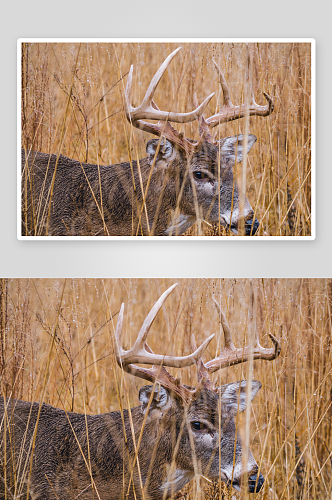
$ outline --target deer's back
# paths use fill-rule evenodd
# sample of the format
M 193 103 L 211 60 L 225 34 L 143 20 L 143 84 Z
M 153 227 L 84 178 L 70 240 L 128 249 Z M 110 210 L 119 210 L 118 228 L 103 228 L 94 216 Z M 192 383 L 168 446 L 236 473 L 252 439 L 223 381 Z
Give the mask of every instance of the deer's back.
M 75 498 L 79 493 L 82 499 L 92 499 L 91 478 L 87 467 L 88 459 L 91 466 L 91 473 L 100 494 L 105 492 L 104 499 L 116 498 L 122 489 L 123 473 L 127 466 L 123 461 L 123 430 L 121 417 L 119 412 L 93 416 L 67 412 L 43 403 L 40 413 L 35 443 L 33 465 L 30 486 L 31 499 Z M 0 420 L 2 424 L 0 434 L 0 477 L 5 478 L 5 463 L 7 478 L 15 476 L 17 486 L 21 491 L 26 492 L 26 485 L 31 463 L 31 448 L 40 404 L 14 400 L 7 402 L 6 417 L 3 419 L 5 413 L 4 400 L 0 397 Z M 0 480 L 0 499 L 4 494 L 4 485 Z M 11 484 L 12 494 L 15 486 Z M 7 427 L 3 424 L 7 420 Z M 9 478 L 7 484 L 11 483 Z
M 36 152 L 30 152 L 27 161 L 25 151 L 22 149 L 22 235 L 45 235 L 48 223 L 48 235 L 60 235 L 64 236 L 81 235 L 93 236 L 98 235 L 122 235 L 131 234 L 132 228 L 132 220 L 136 218 L 137 209 L 134 203 L 134 193 L 131 168 L 129 163 L 124 163 L 104 166 L 82 163 L 62 155 L 60 155 L 56 166 L 57 156 Z M 139 184 L 136 180 L 136 194 L 140 199 L 141 195 Z M 134 175 L 137 176 L 137 164 L 133 162 Z M 141 168 L 144 172 L 146 163 L 143 158 Z M 54 184 L 52 189 L 53 177 Z

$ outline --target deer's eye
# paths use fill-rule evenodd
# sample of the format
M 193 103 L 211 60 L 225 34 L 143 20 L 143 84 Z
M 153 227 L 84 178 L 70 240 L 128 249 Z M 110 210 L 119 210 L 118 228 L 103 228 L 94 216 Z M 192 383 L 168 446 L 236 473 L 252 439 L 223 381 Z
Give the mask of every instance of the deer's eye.
M 203 431 L 207 430 L 207 426 L 203 423 L 198 421 L 193 421 L 195 422 L 191 422 L 192 429 L 196 431 Z
M 204 173 L 200 171 L 195 171 L 193 174 L 194 178 L 198 180 L 202 180 L 208 177 L 207 176 L 205 173 Z

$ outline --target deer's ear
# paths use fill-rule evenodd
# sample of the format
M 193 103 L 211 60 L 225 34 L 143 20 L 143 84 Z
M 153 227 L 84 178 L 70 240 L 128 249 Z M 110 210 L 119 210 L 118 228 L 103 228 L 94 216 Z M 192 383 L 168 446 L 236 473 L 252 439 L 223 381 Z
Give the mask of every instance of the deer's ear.
M 153 393 L 151 404 L 149 409 L 149 413 L 156 417 L 158 413 L 162 416 L 163 412 L 168 409 L 171 405 L 171 398 L 168 391 L 164 388 L 157 384 L 156 383 Z M 142 412 L 145 414 L 147 410 L 153 388 L 153 386 L 148 385 L 141 388 L 139 392 L 139 399 L 142 404 Z
M 175 149 L 172 143 L 166 139 L 162 138 L 163 139 L 153 139 L 149 141 L 146 146 L 146 151 L 149 156 L 149 162 L 152 164 L 157 153 L 157 156 L 155 162 L 156 164 L 161 161 L 165 161 L 167 162 L 172 159 L 175 153 Z M 158 148 L 158 143 L 159 145 L 159 151 Z M 158 149 L 158 154 L 157 152 Z
M 238 412 L 242 412 L 246 409 L 247 403 L 247 381 L 243 380 L 238 382 L 232 383 L 219 387 L 220 392 L 220 396 L 221 402 L 227 406 L 232 412 L 234 415 Z M 255 396 L 260 389 L 262 385 L 259 381 L 253 380 L 251 390 L 250 401 L 252 401 Z
M 244 150 L 244 135 L 240 134 L 222 139 L 220 142 L 220 151 L 221 157 L 226 159 L 232 165 L 243 160 Z M 257 139 L 255 135 L 249 134 L 248 133 L 247 154 Z

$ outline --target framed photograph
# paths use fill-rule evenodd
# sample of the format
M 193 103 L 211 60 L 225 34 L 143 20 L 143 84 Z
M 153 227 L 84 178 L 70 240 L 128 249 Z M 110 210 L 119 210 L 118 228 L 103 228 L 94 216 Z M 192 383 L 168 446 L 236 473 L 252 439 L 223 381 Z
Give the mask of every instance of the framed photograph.
M 315 41 L 311 39 L 19 39 L 18 44 L 18 209 L 17 234 L 19 239 L 72 239 L 148 238 L 249 239 L 293 239 L 306 240 L 315 238 Z
M 331 423 L 331 334 L 332 279 L 64 279 L 1 279 L 0 382 L 0 434 L 1 470 L 0 492 L 1 498 L 67 499 L 143 499 L 160 500 L 170 498 L 178 500 L 230 498 L 240 500 L 255 492 L 263 499 L 306 498 L 315 499 L 330 498 L 332 442 Z

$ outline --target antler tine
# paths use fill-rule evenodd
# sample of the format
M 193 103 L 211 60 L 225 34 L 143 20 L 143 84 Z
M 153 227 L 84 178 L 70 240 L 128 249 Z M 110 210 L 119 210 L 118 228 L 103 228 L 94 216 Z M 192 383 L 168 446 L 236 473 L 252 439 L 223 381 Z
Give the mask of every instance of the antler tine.
M 164 292 L 158 300 L 154 305 L 149 313 L 146 317 L 141 328 L 136 341 L 132 350 L 137 350 L 134 348 L 143 348 L 148 334 L 152 324 L 159 311 L 167 298 L 172 292 L 178 284 L 176 283 Z
M 229 88 L 227 84 L 226 80 L 221 70 L 215 60 L 213 60 L 213 62 L 217 71 L 219 77 L 219 81 L 222 88 L 224 103 L 223 101 L 224 106 L 231 106 L 233 105 L 231 100 Z
M 273 112 L 274 108 L 274 102 L 272 98 L 265 92 L 263 92 L 264 97 L 265 97 L 268 102 L 268 111 L 267 114 L 262 116 L 267 116 Z M 258 106 L 257 103 L 256 106 Z
M 124 303 L 122 303 L 118 317 L 118 319 L 115 334 L 115 352 L 118 363 L 121 366 L 120 358 L 124 351 L 123 351 L 121 343 L 122 329 L 123 322 L 124 308 Z
M 249 357 L 252 356 L 254 360 L 259 359 L 267 360 L 271 361 L 275 359 L 279 356 L 281 349 L 280 343 L 272 334 L 268 334 L 274 345 L 274 348 L 264 348 L 260 345 L 256 335 L 256 342 L 251 352 L 249 346 L 242 348 L 235 348 L 232 338 L 231 331 L 226 319 L 217 302 L 214 299 L 214 302 L 218 311 L 223 329 L 225 338 L 225 350 L 217 357 L 204 364 L 210 374 L 222 368 L 248 361 Z
M 135 119 L 140 119 L 137 115 L 137 111 L 140 109 L 144 109 L 148 108 L 151 104 L 153 97 L 154 93 L 159 82 L 171 61 L 179 51 L 181 48 L 181 46 L 169 55 L 160 67 L 152 79 L 148 88 L 141 104 L 138 108 L 133 108 L 131 105 L 131 94 L 132 84 L 133 68 L 132 64 L 128 76 L 126 88 L 126 113 L 132 115 L 136 112 L 136 116 Z M 145 115 L 144 118 L 148 118 Z M 130 117 L 133 118 L 133 116 Z
M 204 378 L 204 384 L 207 386 L 211 387 L 212 384 L 209 372 L 208 372 L 202 359 L 203 358 L 199 358 L 196 362 L 197 368 L 197 376 L 199 384 Z M 192 334 L 191 339 L 191 348 L 196 351 L 197 347 L 196 342 L 194 334 Z
M 198 119 L 199 129 L 199 134 L 202 141 L 203 137 L 206 141 L 211 143 L 213 142 L 212 137 L 210 133 L 210 129 L 205 119 L 203 114 L 201 114 Z M 198 102 L 197 95 L 195 92 L 193 95 L 194 106 L 198 106 Z
M 272 360 L 276 358 L 280 355 L 281 349 L 281 345 L 278 339 L 275 337 L 270 333 L 268 333 L 269 336 L 274 345 L 274 357 L 271 358 Z
M 224 334 L 225 348 L 228 349 L 235 349 L 230 328 L 225 316 L 219 305 L 217 301 L 213 298 L 213 301 L 216 308 L 219 316 L 220 322 L 222 325 L 223 330 Z
M 172 60 L 176 55 L 182 48 L 183 47 L 179 47 L 173 51 L 165 60 L 159 68 L 152 79 L 147 90 L 144 98 L 141 105 L 142 107 L 146 107 L 151 104 L 156 88 L 158 85 L 162 77 L 169 65 Z
M 131 65 L 129 73 L 127 78 L 127 82 L 125 92 L 125 109 L 127 118 L 130 114 L 130 111 L 132 107 L 131 104 L 131 95 L 132 87 L 133 69 L 133 65 Z

